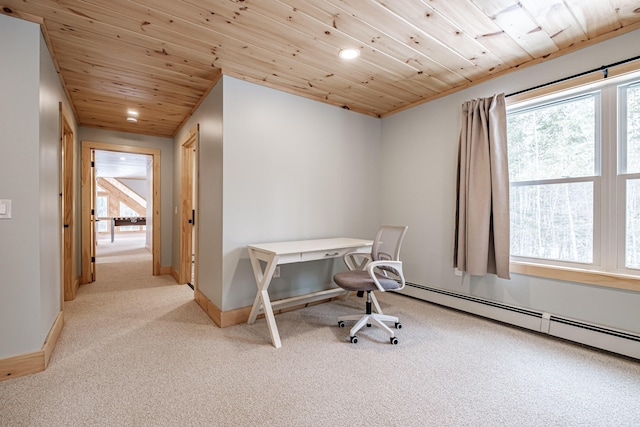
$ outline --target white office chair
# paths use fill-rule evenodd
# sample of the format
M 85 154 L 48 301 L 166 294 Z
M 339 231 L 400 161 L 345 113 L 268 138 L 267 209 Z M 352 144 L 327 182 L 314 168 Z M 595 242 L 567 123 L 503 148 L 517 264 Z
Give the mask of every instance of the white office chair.
M 356 334 L 362 327 L 374 324 L 387 332 L 390 336 L 390 341 L 393 345 L 398 343 L 395 332 L 382 322 L 394 322 L 396 330 L 402 327 L 397 317 L 383 314 L 372 292 L 379 291 L 400 290 L 406 285 L 402 269 L 402 263 L 399 259 L 400 248 L 408 227 L 404 226 L 383 225 L 379 230 L 375 239 L 369 259 L 367 263 L 355 261 L 363 253 L 349 253 L 344 256 L 344 262 L 350 270 L 338 273 L 334 277 L 335 284 L 346 290 L 357 291 L 360 296 L 363 292 L 367 292 L 366 310 L 365 314 L 342 316 L 338 319 L 338 325 L 345 328 L 345 321 L 352 320 L 357 321 L 350 331 L 350 339 L 353 344 L 359 342 Z M 372 301 L 375 303 L 377 313 L 372 313 Z

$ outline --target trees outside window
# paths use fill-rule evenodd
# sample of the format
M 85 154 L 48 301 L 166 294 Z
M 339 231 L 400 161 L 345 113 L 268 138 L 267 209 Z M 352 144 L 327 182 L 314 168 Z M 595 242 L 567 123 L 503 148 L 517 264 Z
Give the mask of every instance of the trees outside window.
M 515 260 L 532 260 L 539 263 L 636 274 L 640 273 L 640 81 L 604 86 L 581 93 L 561 94 L 554 98 L 522 106 L 515 105 L 508 109 L 507 124 L 511 194 L 511 254 Z
M 624 212 L 625 220 L 624 234 L 625 250 L 625 268 L 640 269 L 640 82 L 622 86 L 618 89 L 620 117 L 619 134 L 620 146 L 619 165 L 620 173 L 618 178 L 624 182 L 625 206 Z
M 96 212 L 98 218 L 103 218 L 108 217 L 108 205 L 109 203 L 108 196 L 96 196 Z M 109 222 L 104 220 L 100 220 L 97 224 L 97 232 L 108 232 Z

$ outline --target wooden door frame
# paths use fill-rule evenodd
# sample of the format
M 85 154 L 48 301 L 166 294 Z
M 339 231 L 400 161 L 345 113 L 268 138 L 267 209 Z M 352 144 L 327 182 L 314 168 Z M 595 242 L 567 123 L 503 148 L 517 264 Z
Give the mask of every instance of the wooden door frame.
M 75 276 L 76 272 L 76 243 L 75 239 L 76 233 L 76 218 L 75 207 L 76 199 L 75 182 L 76 172 L 74 166 L 76 162 L 76 154 L 74 132 L 63 104 L 59 102 L 60 122 L 60 162 L 59 166 L 60 174 L 60 212 L 61 246 L 61 310 L 65 301 L 75 299 L 79 283 Z
M 90 141 L 82 141 L 82 210 L 81 214 L 82 224 L 81 250 L 82 266 L 82 283 L 91 283 L 91 257 L 90 253 L 91 239 L 91 211 L 90 204 L 92 195 L 89 183 L 91 162 L 87 161 L 91 150 L 109 151 L 149 155 L 153 156 L 152 185 L 152 212 L 151 216 L 152 234 L 152 275 L 160 275 L 162 270 L 161 265 L 161 200 L 160 196 L 161 160 L 161 150 L 155 149 Z
M 90 180 L 87 184 L 90 196 L 88 199 L 88 206 L 86 211 L 90 211 L 89 218 L 89 227 L 86 228 L 89 232 L 89 240 L 90 244 L 87 256 L 91 261 L 89 266 L 88 273 L 91 282 L 96 281 L 96 264 L 95 260 L 97 240 L 97 231 L 96 227 L 97 219 L 96 205 L 97 199 L 97 187 L 95 163 L 95 150 L 90 149 L 86 150 L 82 150 L 82 161 L 83 165 L 90 165 L 88 175 Z
M 197 233 L 199 217 L 198 212 L 198 203 L 193 204 L 193 198 L 194 192 L 197 198 L 197 167 L 193 168 L 194 160 L 197 164 L 198 138 L 198 134 L 199 126 L 197 125 L 190 130 L 181 145 L 181 201 L 180 224 L 180 250 L 178 282 L 184 284 L 191 282 L 191 277 L 192 263 L 197 276 L 197 265 L 198 260 L 197 249 L 195 252 L 195 259 L 192 259 L 193 247 L 198 245 L 198 233 Z M 195 224 L 192 226 L 190 221 L 193 217 L 192 211 L 195 211 Z M 192 281 L 195 288 L 197 285 L 197 277 Z M 196 185 L 194 185 L 194 175 L 196 180 Z

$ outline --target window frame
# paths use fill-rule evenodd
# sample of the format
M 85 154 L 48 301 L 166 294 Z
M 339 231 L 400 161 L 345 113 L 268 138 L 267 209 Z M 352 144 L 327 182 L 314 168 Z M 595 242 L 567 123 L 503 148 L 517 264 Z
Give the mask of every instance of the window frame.
M 631 69 L 627 66 L 617 72 L 609 73 L 611 77 L 607 79 L 592 77 L 587 81 L 574 82 L 566 81 L 527 93 L 520 94 L 511 99 L 507 98 L 507 114 L 575 97 L 592 92 L 600 91 L 599 114 L 600 118 L 596 130 L 599 134 L 598 143 L 599 161 L 596 165 L 593 178 L 594 192 L 594 208 L 593 263 L 588 264 L 524 257 L 512 256 L 510 265 L 512 273 L 583 283 L 636 291 L 640 291 L 640 269 L 629 269 L 625 267 L 626 213 L 626 183 L 630 176 L 640 179 L 640 172 L 632 174 L 619 173 L 621 160 L 618 148 L 621 143 L 621 105 L 620 88 L 640 82 L 640 70 L 635 63 L 635 68 Z M 575 182 L 574 177 L 566 180 Z M 565 180 L 544 180 L 558 182 Z
M 549 106 L 550 107 L 582 98 L 592 97 L 594 101 L 594 139 L 593 143 L 594 157 L 593 171 L 591 175 L 569 177 L 540 179 L 514 182 L 510 182 L 510 188 L 517 187 L 529 187 L 564 184 L 581 183 L 592 183 L 593 198 L 592 203 L 592 259 L 591 263 L 576 261 L 572 261 L 524 256 L 511 255 L 511 259 L 516 261 L 561 267 L 591 269 L 602 264 L 602 230 L 603 219 L 607 216 L 597 206 L 601 206 L 603 182 L 602 172 L 603 166 L 602 151 L 602 122 L 601 118 L 602 112 L 602 91 L 598 88 L 587 88 L 581 90 L 556 93 L 552 96 L 539 99 L 529 102 L 516 104 L 507 108 L 507 116 L 510 114 L 531 111 Z

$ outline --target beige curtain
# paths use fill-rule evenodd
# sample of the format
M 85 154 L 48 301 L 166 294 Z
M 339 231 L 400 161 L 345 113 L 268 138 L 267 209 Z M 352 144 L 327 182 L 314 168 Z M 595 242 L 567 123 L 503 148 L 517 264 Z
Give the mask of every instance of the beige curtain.
M 505 99 L 503 93 L 489 98 L 473 100 L 464 103 L 462 107 L 462 122 L 459 142 L 454 267 L 471 275 L 485 275 L 490 272 L 504 279 L 510 279 L 509 262 L 510 251 L 509 222 L 509 182 L 508 178 Z

